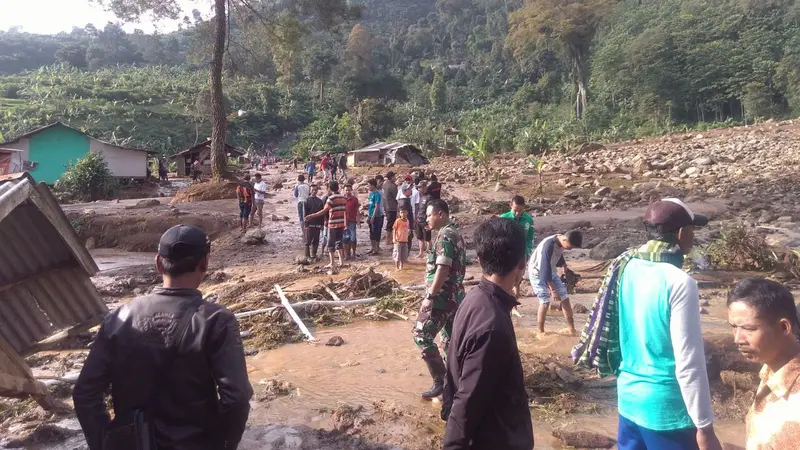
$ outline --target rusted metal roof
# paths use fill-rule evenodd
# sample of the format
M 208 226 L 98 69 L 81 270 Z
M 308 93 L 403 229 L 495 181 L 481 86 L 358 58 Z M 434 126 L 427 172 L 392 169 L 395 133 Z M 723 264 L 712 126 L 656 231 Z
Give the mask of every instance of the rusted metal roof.
M 185 156 L 193 153 L 197 153 L 201 151 L 206 147 L 210 147 L 211 143 L 210 139 L 195 145 L 195 146 L 177 153 L 173 157 L 181 156 Z M 240 156 L 245 155 L 246 152 L 238 148 L 226 143 L 226 151 L 232 154 L 235 154 Z
M 60 330 L 100 319 L 108 310 L 90 279 L 98 270 L 94 260 L 80 241 L 70 223 L 45 184 L 36 185 L 30 175 L 23 173 L 0 178 L 0 243 L 0 304 L 0 335 L 18 354 L 23 354 L 41 340 Z

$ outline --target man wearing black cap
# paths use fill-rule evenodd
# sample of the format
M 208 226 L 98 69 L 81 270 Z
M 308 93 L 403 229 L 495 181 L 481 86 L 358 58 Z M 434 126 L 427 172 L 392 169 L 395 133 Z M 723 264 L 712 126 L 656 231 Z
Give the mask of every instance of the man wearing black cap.
M 580 343 L 573 349 L 573 357 L 578 364 L 597 368 L 601 376 L 612 373 L 617 376 L 619 421 L 618 438 L 619 447 L 626 449 L 721 449 L 713 429 L 713 413 L 701 331 L 697 283 L 681 269 L 684 257 L 693 247 L 694 228 L 708 224 L 708 218 L 694 213 L 679 199 L 669 198 L 650 205 L 644 217 L 644 224 L 650 240 L 640 248 L 630 250 L 614 260 L 601 286 L 601 291 L 582 334 Z
M 161 238 L 156 259 L 157 271 L 163 275 L 163 286 L 122 306 L 105 317 L 73 391 L 74 406 L 90 450 L 109 448 L 107 441 L 114 436 L 123 436 L 132 423 L 141 423 L 141 416 L 149 425 L 157 449 L 236 449 L 247 421 L 252 390 L 248 378 L 238 324 L 233 314 L 218 304 L 205 302 L 197 289 L 206 274 L 210 244 L 205 232 L 193 226 L 179 225 L 168 229 Z M 104 395 L 110 385 L 115 417 L 111 420 L 104 402 Z

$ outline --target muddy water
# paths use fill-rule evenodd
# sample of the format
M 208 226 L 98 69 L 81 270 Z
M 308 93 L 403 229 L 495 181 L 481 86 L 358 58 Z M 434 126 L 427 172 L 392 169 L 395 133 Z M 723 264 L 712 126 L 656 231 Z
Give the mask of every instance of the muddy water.
M 127 267 L 154 264 L 156 253 L 140 252 L 130 252 L 113 249 L 102 248 L 104 249 L 94 249 L 89 252 L 95 261 L 101 272 L 104 271 Z

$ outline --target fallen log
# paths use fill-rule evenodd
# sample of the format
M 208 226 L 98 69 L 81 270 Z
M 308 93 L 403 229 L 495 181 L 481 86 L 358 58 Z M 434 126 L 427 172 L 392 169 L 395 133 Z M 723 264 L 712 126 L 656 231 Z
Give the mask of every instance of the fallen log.
M 298 326 L 303 334 L 308 338 L 308 340 L 313 342 L 316 340 L 311 333 L 299 317 L 286 297 L 280 286 L 276 283 L 275 288 L 281 300 L 281 302 L 284 307 L 289 313 L 292 318 Z
M 403 320 L 408 321 L 409 319 L 409 317 L 389 309 L 386 309 L 385 311 Z
M 720 377 L 723 383 L 735 389 L 739 389 L 747 391 L 754 391 L 758 388 L 760 381 L 759 375 L 755 373 L 745 372 L 739 372 L 727 370 L 720 371 Z
M 353 300 L 342 300 L 338 301 L 320 300 L 311 300 L 299 302 L 291 304 L 292 307 L 301 307 L 314 304 L 320 305 L 335 306 L 350 306 L 373 303 L 379 299 L 375 297 L 370 297 L 368 298 Z
M 337 295 L 337 293 L 328 286 L 322 283 L 318 283 L 333 299 L 335 301 L 340 302 L 341 298 Z
M 248 311 L 234 314 L 234 317 L 238 319 L 260 314 L 264 313 L 268 313 L 273 311 L 279 308 L 277 305 L 273 307 L 267 308 Z

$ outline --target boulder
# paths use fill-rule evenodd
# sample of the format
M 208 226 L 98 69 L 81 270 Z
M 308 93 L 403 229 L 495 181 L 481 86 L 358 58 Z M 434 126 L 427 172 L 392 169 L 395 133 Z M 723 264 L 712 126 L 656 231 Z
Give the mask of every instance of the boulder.
M 149 207 L 158 206 L 162 203 L 159 200 L 155 199 L 145 199 L 137 202 L 136 205 L 138 207 Z
M 606 260 L 615 258 L 620 255 L 633 245 L 632 239 L 624 236 L 610 236 L 590 250 L 589 255 L 591 259 L 598 260 Z
M 696 167 L 692 166 L 685 169 L 684 173 L 687 175 L 691 175 L 699 173 L 700 169 Z
M 601 188 L 597 190 L 594 194 L 596 196 L 603 196 L 607 195 L 611 192 L 611 188 L 607 187 L 601 187 Z
M 330 338 L 326 344 L 326 346 L 340 346 L 344 344 L 345 342 L 342 337 L 338 336 L 334 336 Z
M 708 157 L 699 157 L 701 158 L 697 158 L 694 162 L 695 165 L 704 166 L 709 166 L 714 164 L 714 162 L 712 158 Z
M 256 245 L 263 244 L 265 240 L 266 234 L 264 230 L 260 228 L 255 228 L 247 231 L 242 238 L 243 243 L 250 245 Z

